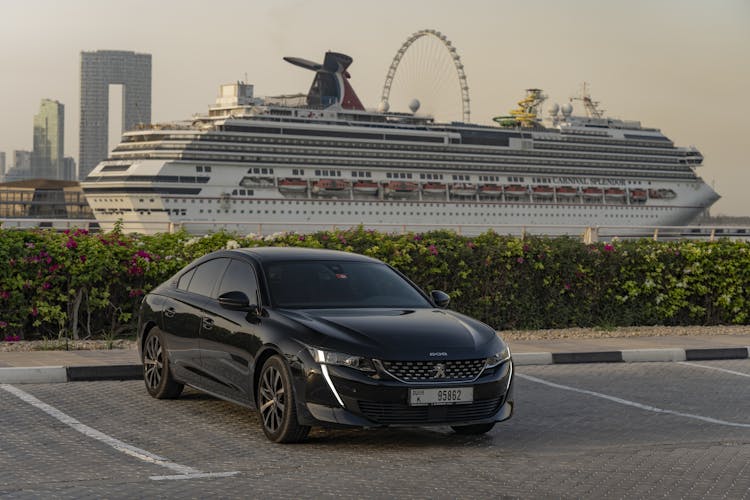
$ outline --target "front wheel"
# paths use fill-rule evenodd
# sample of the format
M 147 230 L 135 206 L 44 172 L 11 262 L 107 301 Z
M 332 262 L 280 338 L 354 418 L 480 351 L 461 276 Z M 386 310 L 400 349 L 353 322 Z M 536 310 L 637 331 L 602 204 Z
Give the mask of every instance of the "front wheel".
M 161 335 L 153 329 L 148 334 L 144 346 L 142 363 L 143 361 L 144 379 L 147 390 L 152 397 L 159 399 L 171 399 L 179 397 L 183 389 L 183 384 L 177 382 L 172 376 L 165 346 Z
M 257 394 L 258 406 L 264 433 L 270 441 L 281 443 L 292 443 L 304 440 L 309 432 L 310 426 L 302 426 L 298 423 L 291 376 L 284 360 L 279 355 L 274 355 L 267 360 L 263 366 L 258 386 Z
M 484 434 L 490 431 L 494 427 L 495 421 L 490 423 L 459 426 L 452 426 L 452 428 L 457 434 L 466 435 L 477 435 Z

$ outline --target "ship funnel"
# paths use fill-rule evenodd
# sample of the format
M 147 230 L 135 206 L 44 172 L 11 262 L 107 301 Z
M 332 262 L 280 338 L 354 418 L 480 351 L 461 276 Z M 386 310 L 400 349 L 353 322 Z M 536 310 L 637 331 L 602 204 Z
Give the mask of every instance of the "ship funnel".
M 297 66 L 317 72 L 307 96 L 307 105 L 316 108 L 326 107 L 337 104 L 346 109 L 364 110 L 364 107 L 348 81 L 350 75 L 347 70 L 353 60 L 350 56 L 330 51 L 326 53 L 322 64 L 296 57 L 283 57 L 286 61 Z

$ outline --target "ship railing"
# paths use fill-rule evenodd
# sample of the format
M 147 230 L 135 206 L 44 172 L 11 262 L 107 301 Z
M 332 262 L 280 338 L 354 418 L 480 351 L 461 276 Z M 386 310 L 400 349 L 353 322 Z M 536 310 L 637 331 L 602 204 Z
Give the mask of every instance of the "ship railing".
M 559 236 L 564 235 L 578 237 L 586 244 L 617 239 L 634 239 L 645 238 L 661 241 L 683 239 L 713 241 L 722 238 L 750 240 L 750 226 L 707 226 L 703 225 L 681 226 L 626 226 L 608 225 L 592 226 L 588 225 L 484 224 L 377 223 L 362 224 L 307 222 L 251 221 L 185 221 L 177 222 L 144 220 L 135 222 L 123 222 L 122 229 L 126 232 L 153 234 L 158 233 L 173 233 L 183 230 L 191 234 L 203 235 L 223 230 L 244 235 L 251 234 L 262 237 L 285 232 L 308 233 L 323 231 L 347 230 L 361 226 L 367 230 L 400 234 L 412 232 L 424 232 L 441 229 L 449 230 L 461 235 L 472 236 L 491 231 L 500 234 L 520 237 L 533 236 Z M 0 218 L 0 226 L 4 229 L 26 229 L 37 228 L 59 230 L 82 228 L 93 232 L 111 230 L 108 224 L 89 219 Z

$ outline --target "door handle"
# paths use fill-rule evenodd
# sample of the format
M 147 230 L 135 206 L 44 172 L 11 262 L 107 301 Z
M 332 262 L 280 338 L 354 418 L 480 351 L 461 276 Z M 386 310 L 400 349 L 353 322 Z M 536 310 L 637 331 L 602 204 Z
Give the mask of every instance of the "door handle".
M 208 317 L 203 317 L 203 328 L 207 330 L 213 329 L 212 328 L 214 324 L 214 320 Z
M 168 308 L 164 310 L 164 315 L 169 318 L 170 318 L 174 317 L 175 313 L 175 308 L 173 307 L 168 307 Z

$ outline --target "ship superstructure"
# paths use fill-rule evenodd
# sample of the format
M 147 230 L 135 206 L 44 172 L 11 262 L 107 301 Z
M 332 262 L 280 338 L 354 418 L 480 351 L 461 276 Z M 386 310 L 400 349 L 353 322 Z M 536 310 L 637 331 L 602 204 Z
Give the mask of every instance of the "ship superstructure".
M 97 219 L 106 230 L 121 219 L 126 230 L 145 232 L 164 230 L 167 224 L 204 222 L 203 230 L 221 227 L 251 231 L 262 223 L 272 223 L 301 232 L 332 226 L 375 225 L 491 226 L 504 225 L 547 226 L 544 232 L 557 233 L 562 225 L 653 226 L 685 225 L 719 199 L 717 194 L 694 172 L 704 158 L 694 147 L 677 147 L 657 129 L 642 127 L 640 123 L 597 116 L 573 117 L 571 105 L 551 107 L 551 126 L 544 126 L 537 114 L 544 96 L 539 89 L 530 89 L 516 112 L 496 120 L 499 126 L 435 122 L 431 117 L 407 113 L 366 111 L 350 84 L 348 68 L 353 60 L 344 54 L 328 52 L 322 64 L 297 58 L 284 59 L 316 73 L 308 94 L 255 98 L 252 85 L 242 82 L 222 86 L 218 100 L 207 114 L 186 122 L 147 126 L 124 134 L 121 143 L 92 172 L 82 186 Z

